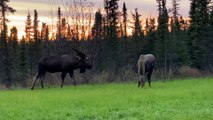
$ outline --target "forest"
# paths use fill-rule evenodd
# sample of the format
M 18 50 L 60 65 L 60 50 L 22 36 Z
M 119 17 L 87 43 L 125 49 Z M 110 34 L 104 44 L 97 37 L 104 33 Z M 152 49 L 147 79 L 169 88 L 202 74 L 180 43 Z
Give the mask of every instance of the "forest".
M 213 72 L 213 11 L 213 7 L 210 0 L 190 0 L 190 9 L 188 18 L 183 18 L 179 13 L 180 7 L 179 0 L 174 0 L 170 3 L 165 0 L 156 0 L 158 16 L 142 19 L 137 7 L 134 12 L 128 12 L 128 5 L 118 6 L 118 0 L 104 0 L 104 9 L 95 10 L 95 15 L 92 11 L 93 3 L 86 0 L 84 5 L 77 2 L 73 2 L 71 7 L 67 7 L 68 11 L 63 11 L 60 5 L 57 10 L 52 12 L 57 13 L 57 23 L 47 24 L 39 20 L 39 13 L 34 9 L 32 16 L 29 11 L 26 17 L 25 34 L 20 40 L 18 37 L 18 30 L 15 25 L 9 30 L 7 25 L 10 20 L 6 18 L 8 14 L 16 14 L 15 6 L 8 6 L 9 0 L 1 0 L 0 5 L 0 10 L 1 14 L 0 19 L 1 23 L 0 34 L 0 86 L 10 87 L 15 86 L 27 87 L 31 85 L 32 79 L 37 71 L 37 66 L 39 59 L 45 56 L 61 55 L 66 54 L 75 55 L 72 46 L 85 53 L 90 61 L 93 65 L 93 69 L 83 75 L 76 73 L 80 76 L 85 76 L 81 79 L 81 83 L 96 83 L 120 81 L 130 81 L 137 78 L 137 70 L 136 66 L 138 58 L 142 54 L 146 54 L 150 53 L 156 56 L 157 61 L 154 73 L 155 80 L 176 78 L 174 77 L 193 77 L 209 75 Z M 172 8 L 166 8 L 167 4 L 172 4 Z M 49 76 L 49 79 L 56 79 L 54 78 Z M 38 28 L 41 24 L 41 30 Z M 131 27 L 132 31 L 128 32 Z

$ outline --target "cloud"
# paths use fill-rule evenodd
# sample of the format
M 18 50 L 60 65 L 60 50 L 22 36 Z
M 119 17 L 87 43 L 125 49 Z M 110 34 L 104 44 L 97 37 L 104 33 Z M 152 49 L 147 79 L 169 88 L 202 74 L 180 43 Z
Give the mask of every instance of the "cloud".
M 157 16 L 158 12 L 157 13 L 157 8 L 158 10 L 156 0 L 121 0 L 119 3 L 121 8 L 124 1 L 125 2 L 127 7 L 130 11 L 132 11 L 136 8 L 138 8 L 139 12 L 141 13 L 142 17 L 145 16 L 143 17 L 148 17 L 150 14 L 150 12 L 152 16 Z M 180 8 L 179 13 L 183 16 L 187 17 L 188 15 L 190 5 L 190 1 L 188 0 L 181 0 L 180 2 L 180 6 L 179 6 Z M 172 0 L 167 0 L 167 9 L 172 8 Z
M 51 14 L 50 13 L 52 8 L 52 10 L 53 16 L 56 17 L 57 15 L 57 7 L 60 5 L 63 11 L 64 5 L 66 2 L 75 1 L 73 0 L 11 0 L 11 1 L 9 4 L 9 5 L 17 10 L 17 12 L 13 15 L 14 17 L 10 19 L 11 21 L 9 24 L 9 26 L 15 26 L 15 24 L 22 34 L 25 27 L 25 21 L 27 17 L 28 9 L 31 14 L 31 15 L 33 19 L 33 12 L 35 8 L 38 12 L 38 15 L 41 22 L 49 22 L 46 19 L 50 18 Z M 134 12 L 134 8 L 138 8 L 139 14 L 143 15 L 142 16 L 142 18 L 150 17 L 150 15 L 153 17 L 157 16 L 158 12 L 157 11 L 157 5 L 156 0 L 120 0 L 119 3 L 120 9 L 122 9 L 123 2 L 125 2 L 128 10 L 130 12 L 130 11 Z M 189 12 L 190 3 L 189 0 L 181 0 L 180 3 L 180 8 L 179 13 L 184 16 L 182 17 L 187 17 Z M 99 8 L 103 8 L 104 5 L 103 0 L 87 0 L 89 2 L 94 2 L 95 4 L 94 10 L 96 10 Z M 167 0 L 167 8 L 171 8 L 171 0 Z M 63 1 L 64 4 L 63 4 L 59 2 Z M 130 18 L 132 17 L 130 13 L 129 16 Z M 75 0 L 77 1 L 79 1 L 80 0 Z M 85 0 L 81 0 L 84 1 L 86 1 Z

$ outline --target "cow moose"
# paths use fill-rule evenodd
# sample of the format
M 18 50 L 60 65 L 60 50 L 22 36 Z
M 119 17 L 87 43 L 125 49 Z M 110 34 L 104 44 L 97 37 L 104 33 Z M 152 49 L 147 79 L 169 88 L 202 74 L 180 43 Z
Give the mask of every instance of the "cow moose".
M 140 55 L 140 56 L 138 60 L 138 73 L 140 76 L 138 83 L 138 87 L 144 87 L 145 85 L 146 80 L 148 81 L 149 85 L 150 88 L 151 86 L 151 77 L 155 64 L 155 59 L 154 55 L 150 54 L 145 54 L 147 55 Z
M 92 65 L 87 61 L 85 54 L 74 48 L 71 48 L 77 53 L 78 57 L 76 56 L 72 56 L 65 54 L 61 56 L 54 56 L 44 57 L 39 60 L 38 65 L 38 70 L 36 76 L 36 77 L 33 81 L 33 83 L 31 89 L 32 91 L 34 88 L 35 84 L 38 78 L 39 79 L 41 80 L 41 85 L 43 89 L 44 87 L 43 83 L 46 72 L 54 73 L 59 72 L 61 72 L 61 79 L 62 79 L 61 83 L 61 87 L 63 87 L 64 80 L 67 73 L 69 73 L 70 77 L 74 79 L 73 84 L 76 85 L 76 82 L 74 76 L 74 70 L 79 69 L 80 69 L 80 73 L 84 73 L 86 70 L 87 69 L 92 69 Z

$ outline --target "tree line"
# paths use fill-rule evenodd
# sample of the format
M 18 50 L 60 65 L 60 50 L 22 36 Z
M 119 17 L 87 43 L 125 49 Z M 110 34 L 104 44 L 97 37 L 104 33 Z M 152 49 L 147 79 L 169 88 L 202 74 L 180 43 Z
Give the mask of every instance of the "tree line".
M 179 4 L 180 0 L 172 0 L 172 8 L 168 9 L 166 6 L 166 0 L 156 0 L 156 4 L 158 5 L 158 15 L 157 19 L 153 17 L 142 20 L 137 8 L 135 9 L 134 13 L 129 14 L 126 4 L 124 2 L 121 9 L 119 9 L 118 2 L 120 0 L 104 0 L 104 11 L 97 10 L 94 17 L 94 25 L 91 24 L 92 19 L 91 14 L 86 13 L 79 14 L 83 17 L 78 18 L 79 15 L 75 15 L 72 23 L 63 15 L 60 7 L 58 7 L 57 14 L 56 33 L 52 32 L 51 25 L 42 22 L 42 29 L 38 30 L 39 24 L 39 16 L 36 9 L 34 12 L 34 16 L 32 21 L 30 12 L 26 17 L 25 34 L 19 41 L 18 36 L 18 31 L 15 26 L 10 29 L 10 35 L 8 32 L 6 14 L 16 12 L 16 10 L 8 5 L 9 0 L 3 0 L 0 2 L 1 18 L 0 51 L 1 55 L 0 62 L 1 66 L 0 71 L 0 82 L 7 87 L 15 85 L 27 86 L 27 80 L 35 74 L 37 68 L 36 66 L 40 58 L 44 56 L 68 54 L 74 54 L 70 47 L 74 46 L 87 54 L 91 63 L 93 63 L 93 73 L 100 74 L 104 71 L 110 73 L 110 75 L 114 76 L 118 74 L 123 70 L 129 69 L 135 71 L 136 69 L 136 64 L 140 54 L 145 54 L 150 53 L 155 55 L 157 59 L 156 69 L 161 70 L 164 78 L 168 78 L 170 74 L 182 66 L 189 66 L 201 70 L 213 71 L 213 54 L 210 52 L 213 51 L 213 8 L 211 5 L 211 0 L 190 0 L 190 4 L 189 19 L 184 19 L 179 13 Z M 127 32 L 129 28 L 133 29 L 131 33 Z M 86 18 L 85 14 L 87 14 L 87 20 Z

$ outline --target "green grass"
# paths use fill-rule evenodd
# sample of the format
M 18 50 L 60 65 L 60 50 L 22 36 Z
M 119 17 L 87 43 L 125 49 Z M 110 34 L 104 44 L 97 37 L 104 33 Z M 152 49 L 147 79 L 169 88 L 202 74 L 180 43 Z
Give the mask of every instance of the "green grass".
M 152 82 L 152 88 L 147 87 L 143 88 L 137 88 L 137 83 L 113 84 L 91 85 L 81 85 L 76 87 L 70 86 L 66 86 L 63 88 L 52 88 L 40 89 L 40 86 L 33 91 L 29 90 L 20 90 L 0 91 L 0 120 L 76 120 L 100 120 L 104 119 L 111 120 L 183 120 L 213 120 L 213 78 L 199 78 L 201 79 L 180 80 L 165 82 Z

